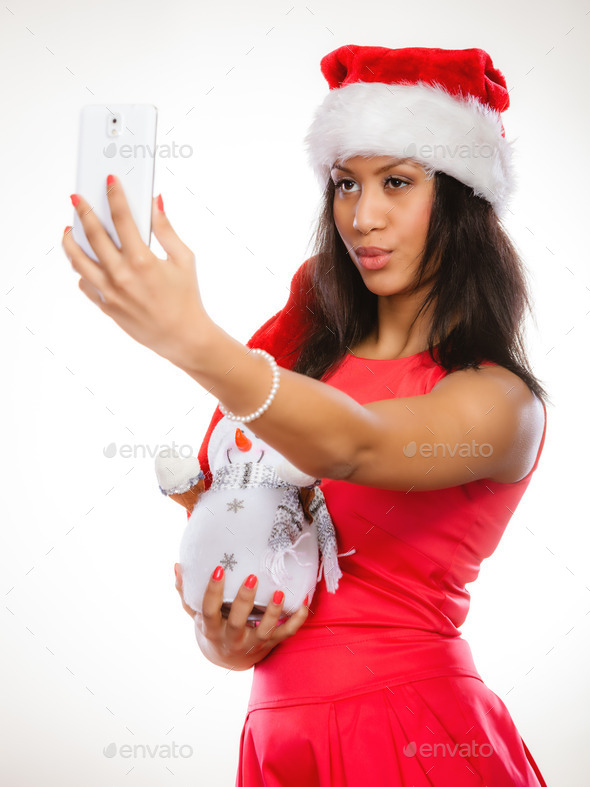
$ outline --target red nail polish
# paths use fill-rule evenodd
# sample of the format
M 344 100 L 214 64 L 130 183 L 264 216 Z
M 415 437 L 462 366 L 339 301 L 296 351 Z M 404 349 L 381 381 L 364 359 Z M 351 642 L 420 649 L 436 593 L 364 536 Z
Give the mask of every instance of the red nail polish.
M 74 207 L 76 207 L 77 206 L 79 202 L 79 198 L 77 194 L 73 194 L 69 196 L 71 197 L 70 198 Z
M 308 600 L 309 596 L 307 594 L 304 600 L 303 604 L 305 607 L 308 603 Z
M 178 573 L 176 563 L 174 566 L 174 572 L 176 577 L 178 577 Z
M 109 174 L 107 178 L 107 186 L 110 186 L 114 184 L 115 182 L 115 177 L 111 174 Z
M 276 590 L 273 596 L 273 602 L 277 605 L 281 603 L 284 597 L 284 593 L 280 590 Z
M 66 226 L 64 232 L 64 236 L 71 228 L 70 226 Z
M 157 206 L 159 211 L 162 212 L 164 211 L 163 202 L 161 194 L 159 194 L 157 200 Z
M 213 574 L 213 579 L 216 581 L 220 581 L 223 576 L 224 571 L 222 566 L 217 566 Z
M 244 584 L 249 589 L 251 589 L 255 586 L 257 581 L 257 577 L 253 574 L 252 574 L 250 575 L 249 575 Z

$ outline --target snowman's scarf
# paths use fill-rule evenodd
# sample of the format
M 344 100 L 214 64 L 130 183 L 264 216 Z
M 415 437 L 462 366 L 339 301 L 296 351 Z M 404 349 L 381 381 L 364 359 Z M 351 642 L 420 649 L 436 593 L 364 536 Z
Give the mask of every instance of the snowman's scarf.
M 263 555 L 263 565 L 277 583 L 283 584 L 292 577 L 285 571 L 285 554 L 291 554 L 299 565 L 310 565 L 301 563 L 296 552 L 296 547 L 302 539 L 311 535 L 309 531 L 302 533 L 305 518 L 297 487 L 282 480 L 272 466 L 255 462 L 225 465 L 214 472 L 210 490 L 256 488 L 285 488 L 285 492 L 276 510 L 275 517 L 268 541 L 268 546 Z M 328 592 L 335 593 L 342 573 L 339 567 L 335 531 L 322 491 L 316 481 L 315 494 L 309 505 L 309 511 L 317 528 L 318 541 L 322 559 L 317 579 L 319 582 L 323 571 Z M 340 556 L 352 554 L 354 549 Z

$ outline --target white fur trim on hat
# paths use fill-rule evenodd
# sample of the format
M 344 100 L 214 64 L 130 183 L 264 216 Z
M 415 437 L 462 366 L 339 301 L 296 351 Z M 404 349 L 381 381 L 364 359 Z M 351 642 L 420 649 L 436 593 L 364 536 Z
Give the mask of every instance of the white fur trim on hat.
M 502 214 L 515 186 L 515 178 L 511 164 L 512 144 L 503 137 L 500 113 L 485 106 L 471 95 L 460 98 L 453 96 L 441 85 L 432 85 L 419 82 L 413 85 L 356 82 L 329 91 L 315 115 L 305 139 L 309 160 L 322 189 L 326 186 L 331 169 L 336 161 L 343 163 L 348 157 L 385 155 L 410 157 L 430 170 L 442 171 L 473 188 L 475 194 L 488 200 L 493 206 L 498 216 Z

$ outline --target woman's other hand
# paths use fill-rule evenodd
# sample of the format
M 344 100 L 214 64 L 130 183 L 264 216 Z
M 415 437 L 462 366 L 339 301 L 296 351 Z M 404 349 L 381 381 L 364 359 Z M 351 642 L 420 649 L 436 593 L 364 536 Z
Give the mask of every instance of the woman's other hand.
M 279 643 L 296 633 L 308 616 L 307 598 L 301 608 L 285 619 L 283 623 L 279 622 L 284 600 L 284 593 L 280 599 L 270 601 L 259 624 L 254 627 L 246 621 L 253 610 L 257 581 L 250 588 L 243 582 L 232 604 L 227 618 L 223 617 L 221 611 L 223 603 L 224 575 L 221 569 L 221 578 L 217 580 L 211 576 L 202 603 L 202 614 L 195 611 L 185 603 L 182 591 L 182 577 L 180 565 L 175 564 L 176 587 L 181 597 L 183 608 L 194 620 L 198 643 L 206 658 L 215 664 L 233 669 L 244 670 L 248 669 L 261 660 Z

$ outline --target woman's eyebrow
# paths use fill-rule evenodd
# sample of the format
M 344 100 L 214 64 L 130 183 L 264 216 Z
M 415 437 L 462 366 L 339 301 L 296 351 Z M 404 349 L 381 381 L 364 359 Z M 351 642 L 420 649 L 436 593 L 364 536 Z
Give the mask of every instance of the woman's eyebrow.
M 399 159 L 396 159 L 384 166 L 376 170 L 373 174 L 378 175 L 394 167 L 407 162 L 408 163 L 414 166 L 418 166 L 409 158 L 403 158 Z M 353 174 L 353 171 L 339 164 L 334 164 L 332 168 L 333 170 L 336 169 Z

